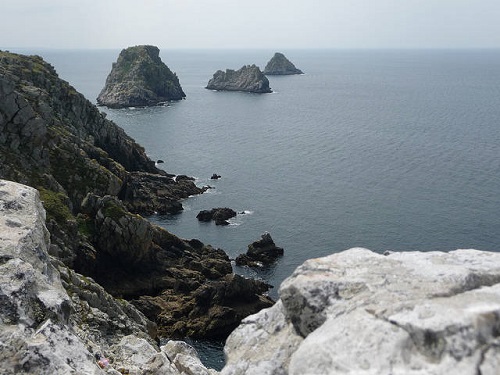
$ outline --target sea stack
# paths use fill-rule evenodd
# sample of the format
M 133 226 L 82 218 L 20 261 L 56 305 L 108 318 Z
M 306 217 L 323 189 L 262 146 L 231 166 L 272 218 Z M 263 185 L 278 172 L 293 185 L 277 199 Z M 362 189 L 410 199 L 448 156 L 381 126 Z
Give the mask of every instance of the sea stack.
M 156 46 L 146 45 L 141 45 L 123 49 L 115 63 L 113 63 L 112 69 L 106 80 L 105 86 L 102 90 L 97 99 L 97 103 L 112 108 L 155 106 L 165 102 L 182 99 L 186 96 L 182 89 L 177 76 L 164 64 L 159 56 L 159 50 Z
M 282 53 L 276 52 L 269 62 L 267 64 L 264 70 L 264 74 L 269 75 L 285 75 L 304 74 L 301 70 L 296 68 L 294 64 L 287 59 Z
M 269 82 L 266 76 L 262 72 L 258 66 L 254 65 L 247 65 L 236 71 L 228 68 L 224 73 L 222 70 L 218 70 L 209 81 L 206 87 L 208 89 L 226 91 L 239 91 L 257 93 L 271 93 L 272 91 L 269 86 Z

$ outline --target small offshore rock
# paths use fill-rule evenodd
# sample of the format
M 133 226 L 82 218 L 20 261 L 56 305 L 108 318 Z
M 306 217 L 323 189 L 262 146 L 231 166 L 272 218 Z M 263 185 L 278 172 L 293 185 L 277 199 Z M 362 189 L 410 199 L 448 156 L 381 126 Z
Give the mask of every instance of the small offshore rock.
M 159 50 L 156 46 L 146 45 L 130 47 L 122 50 L 118 58 L 106 80 L 106 84 L 97 98 L 97 104 L 113 108 L 155 106 L 173 100 L 181 100 L 186 96 L 182 89 L 177 76 L 164 64 L 159 56 Z
M 270 234 L 266 232 L 262 235 L 260 240 L 254 242 L 248 246 L 247 254 L 241 254 L 235 259 L 236 265 L 243 266 L 258 267 L 272 265 L 279 257 L 283 256 L 284 252 L 283 248 L 276 246 Z
M 211 176 L 212 181 L 213 180 L 216 180 L 221 178 L 221 176 L 215 173 Z
M 269 85 L 269 81 L 257 65 L 246 65 L 236 71 L 228 68 L 224 73 L 222 70 L 218 70 L 209 81 L 206 88 L 211 90 L 230 91 L 239 91 L 255 93 L 271 93 L 272 91 Z
M 204 210 L 200 211 L 196 217 L 200 221 L 205 222 L 209 222 L 213 220 L 215 221 L 216 225 L 229 225 L 229 222 L 227 220 L 237 215 L 237 212 L 229 208 L 214 208 L 211 210 Z
M 294 64 L 285 57 L 282 53 L 276 52 L 275 54 L 267 64 L 264 70 L 264 75 L 285 75 L 304 74 L 301 70 L 296 68 Z

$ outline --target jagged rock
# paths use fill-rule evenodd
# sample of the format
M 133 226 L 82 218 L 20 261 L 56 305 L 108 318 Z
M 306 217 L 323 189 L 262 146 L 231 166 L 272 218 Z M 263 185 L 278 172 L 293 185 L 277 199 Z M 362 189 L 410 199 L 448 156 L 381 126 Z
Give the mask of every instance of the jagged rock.
M 267 63 L 263 73 L 266 75 L 283 75 L 304 74 L 301 70 L 296 68 L 294 64 L 287 59 L 282 53 L 276 52 L 269 62 Z
M 228 68 L 225 72 L 218 70 L 209 81 L 206 88 L 211 90 L 234 91 L 240 91 L 256 93 L 271 93 L 272 91 L 269 86 L 269 82 L 267 78 L 256 65 L 246 65 L 236 71 Z
M 221 176 L 215 173 L 213 175 L 212 173 L 211 179 L 213 180 L 217 180 L 221 178 Z
M 181 100 L 186 96 L 181 87 L 177 76 L 164 64 L 159 56 L 159 50 L 157 47 L 148 45 L 141 45 L 123 49 L 106 80 L 105 86 L 97 98 L 97 104 L 107 106 L 113 108 L 117 108 L 139 106 L 152 106 L 172 100 Z
M 216 225 L 229 225 L 229 222 L 227 220 L 237 215 L 236 211 L 229 208 L 214 208 L 211 210 L 203 210 L 198 213 L 196 217 L 199 221 L 205 222 L 209 222 L 213 220 L 215 221 Z
M 403 374 L 474 374 L 492 371 L 498 363 L 498 328 L 500 324 L 500 254 L 473 250 L 458 250 L 450 252 L 412 252 L 390 253 L 385 256 L 363 249 L 357 248 L 323 258 L 308 260 L 280 285 L 280 299 L 274 306 L 244 320 L 228 339 L 226 345 L 227 364 L 220 375 L 253 374 Z
M 45 213 L 35 189 L 0 179 L 0 373 L 5 375 L 16 374 L 97 374 L 112 373 L 180 375 L 184 370 L 172 362 L 155 344 L 155 325 L 127 301 L 115 299 L 90 278 L 78 274 L 47 253 L 50 246 L 48 233 L 44 225 Z M 184 362 L 200 363 L 195 351 L 186 349 Z M 102 370 L 96 361 L 103 357 L 108 365 Z M 210 372 L 199 363 L 200 371 Z
M 266 232 L 262 235 L 260 240 L 254 242 L 248 246 L 247 254 L 241 254 L 235 258 L 236 265 L 243 266 L 258 267 L 271 265 L 280 257 L 282 256 L 284 252 L 283 248 L 276 246 L 270 234 Z
M 182 374 L 191 375 L 215 375 L 219 373 L 214 370 L 205 368 L 199 359 L 196 350 L 184 342 L 182 341 L 175 341 L 171 340 L 161 347 L 162 352 L 169 358 L 175 366 Z

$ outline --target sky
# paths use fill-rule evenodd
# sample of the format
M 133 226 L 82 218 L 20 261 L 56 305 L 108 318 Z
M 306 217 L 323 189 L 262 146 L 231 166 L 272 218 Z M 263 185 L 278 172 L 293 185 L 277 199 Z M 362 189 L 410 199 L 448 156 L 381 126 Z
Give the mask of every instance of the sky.
M 182 49 L 231 49 L 376 48 L 500 48 L 500 0 L 210 0 L 1 0 L 0 13 L 0 48 L 117 49 L 140 44 L 152 44 L 161 48 Z

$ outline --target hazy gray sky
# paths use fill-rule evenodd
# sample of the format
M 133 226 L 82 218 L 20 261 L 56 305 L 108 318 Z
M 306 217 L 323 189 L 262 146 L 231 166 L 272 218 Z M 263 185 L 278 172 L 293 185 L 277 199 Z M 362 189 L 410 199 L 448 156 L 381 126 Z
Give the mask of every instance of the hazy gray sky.
M 163 48 L 415 48 L 441 48 L 500 47 L 500 0 L 250 0 L 246 1 L 238 0 L 1 0 L 0 48 L 48 47 L 55 48 L 121 48 L 138 44 L 153 44 Z

